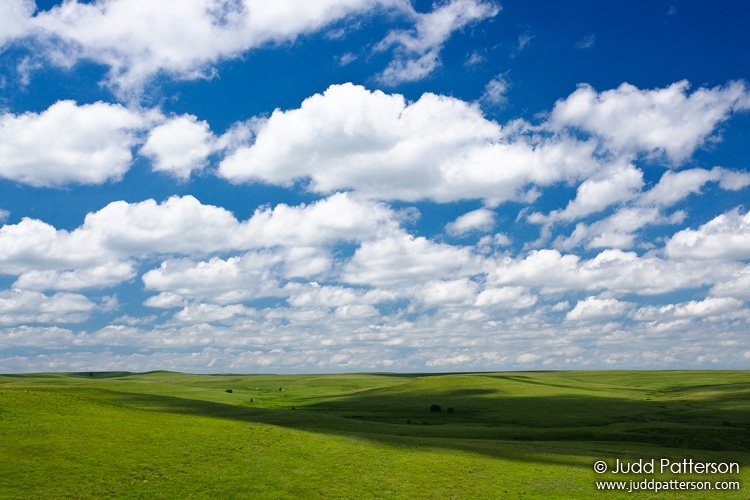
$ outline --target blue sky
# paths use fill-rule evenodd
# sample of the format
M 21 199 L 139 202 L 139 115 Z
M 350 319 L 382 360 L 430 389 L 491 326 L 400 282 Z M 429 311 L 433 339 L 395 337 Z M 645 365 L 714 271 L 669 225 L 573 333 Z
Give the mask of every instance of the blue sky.
M 340 0 L 217 0 L 46 2 L 6 0 L 0 27 L 0 372 L 168 369 L 193 372 L 292 372 L 522 370 L 526 369 L 747 368 L 750 364 L 750 227 L 747 146 L 750 136 L 750 33 L 745 29 L 750 9 L 745 3 L 668 1 L 617 2 Z

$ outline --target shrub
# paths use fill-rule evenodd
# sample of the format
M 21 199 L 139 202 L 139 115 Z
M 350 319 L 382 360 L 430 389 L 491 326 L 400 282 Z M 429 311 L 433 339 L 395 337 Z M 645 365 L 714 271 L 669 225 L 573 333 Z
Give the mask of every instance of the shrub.
M 229 393 L 233 393 L 233 389 L 228 389 L 224 392 Z
M 447 410 L 447 413 L 452 414 L 456 411 L 454 409 L 453 407 L 449 407 Z
M 441 412 L 441 406 L 436 404 L 434 404 L 430 406 L 430 411 L 433 412 Z

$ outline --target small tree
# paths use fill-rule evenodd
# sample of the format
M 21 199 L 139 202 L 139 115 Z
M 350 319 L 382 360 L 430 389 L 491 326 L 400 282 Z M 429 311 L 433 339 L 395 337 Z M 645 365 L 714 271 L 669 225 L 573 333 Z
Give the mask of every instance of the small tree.
M 441 406 L 436 404 L 432 404 L 434 405 L 431 405 L 430 410 L 432 412 L 441 412 Z

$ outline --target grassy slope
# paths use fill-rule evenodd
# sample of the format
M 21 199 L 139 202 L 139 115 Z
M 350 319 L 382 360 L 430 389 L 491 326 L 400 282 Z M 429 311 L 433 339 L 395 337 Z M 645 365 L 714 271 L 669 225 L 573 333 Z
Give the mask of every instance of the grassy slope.
M 593 482 L 603 479 L 642 479 L 646 476 L 595 475 L 590 468 L 595 460 L 666 458 L 742 463 L 740 476 L 668 476 L 663 479 L 696 480 L 741 480 L 746 490 L 732 493 L 709 492 L 639 493 L 640 498 L 747 498 L 750 458 L 750 372 L 556 372 L 434 375 L 209 376 L 168 373 L 0 376 L 0 498 L 529 498 L 626 497 L 628 493 L 596 492 Z M 430 413 L 430 404 L 441 404 L 443 412 Z

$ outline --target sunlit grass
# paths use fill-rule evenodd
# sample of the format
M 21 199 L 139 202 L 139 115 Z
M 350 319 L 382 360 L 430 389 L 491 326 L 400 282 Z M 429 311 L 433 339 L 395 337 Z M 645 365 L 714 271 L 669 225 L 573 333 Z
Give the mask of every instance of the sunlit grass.
M 749 372 L 559 372 L 429 375 L 375 375 L 281 376 L 191 375 L 163 372 L 147 373 L 56 374 L 0 377 L 0 498 L 534 498 L 625 497 L 628 493 L 596 492 L 594 482 L 614 475 L 597 476 L 591 469 L 595 460 L 667 458 L 742 463 L 741 475 L 719 478 L 747 482 L 745 467 L 750 465 L 750 379 Z M 746 498 L 741 492 L 694 492 L 689 498 Z M 683 498 L 687 492 L 638 493 L 640 498 Z M 440 404 L 442 412 L 430 412 L 431 404 Z

